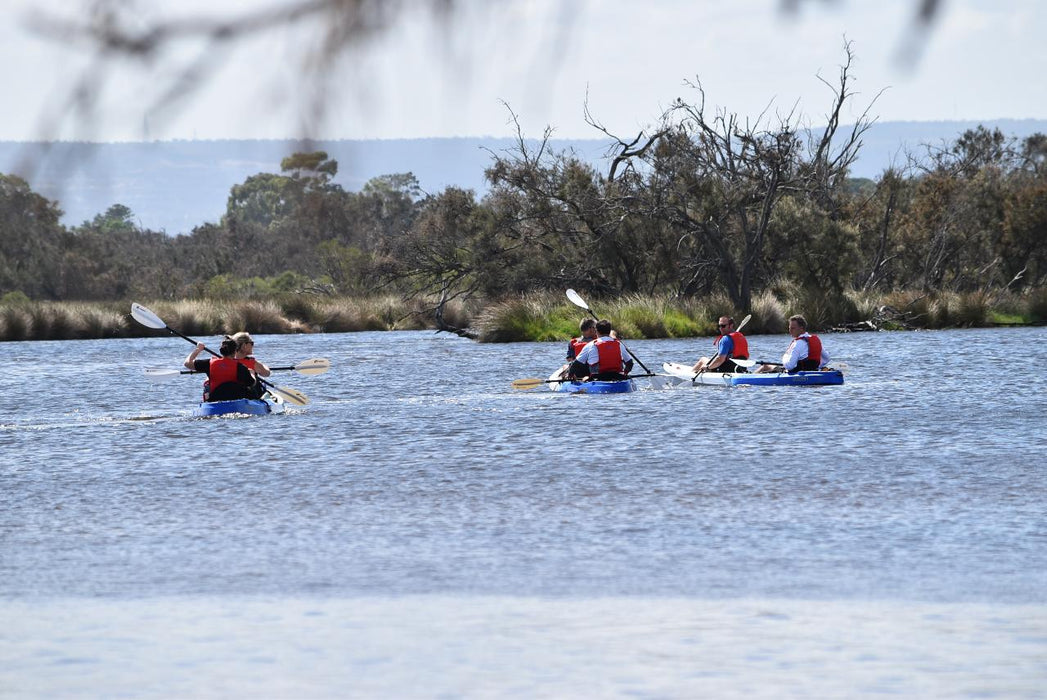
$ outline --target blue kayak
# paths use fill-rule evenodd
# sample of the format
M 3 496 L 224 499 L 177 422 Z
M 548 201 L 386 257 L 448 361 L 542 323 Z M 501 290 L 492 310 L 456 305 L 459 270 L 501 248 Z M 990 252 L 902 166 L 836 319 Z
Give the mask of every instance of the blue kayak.
M 844 381 L 842 372 L 838 370 L 804 371 L 793 373 L 782 372 L 776 373 L 729 373 L 707 372 L 696 375 L 690 366 L 667 362 L 662 365 L 668 374 L 696 385 L 731 386 L 751 385 L 762 386 L 799 386 L 842 385 Z
M 564 382 L 550 385 L 553 390 L 563 393 L 584 394 L 609 394 L 628 393 L 637 390 L 634 381 L 630 379 L 608 381 L 578 381 Z
M 198 407 L 193 410 L 193 416 L 200 417 L 207 417 L 231 414 L 264 415 L 272 413 L 272 407 L 266 401 L 259 399 L 237 399 L 237 400 L 206 402 L 201 402 Z

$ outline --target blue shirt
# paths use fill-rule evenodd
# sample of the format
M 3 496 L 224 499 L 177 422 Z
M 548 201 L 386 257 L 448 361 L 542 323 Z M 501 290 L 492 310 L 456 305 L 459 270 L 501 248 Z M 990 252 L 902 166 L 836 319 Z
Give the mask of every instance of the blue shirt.
M 730 357 L 733 351 L 734 343 L 732 338 L 728 335 L 722 335 L 718 343 L 717 350 L 717 354 L 722 355 L 726 357 Z

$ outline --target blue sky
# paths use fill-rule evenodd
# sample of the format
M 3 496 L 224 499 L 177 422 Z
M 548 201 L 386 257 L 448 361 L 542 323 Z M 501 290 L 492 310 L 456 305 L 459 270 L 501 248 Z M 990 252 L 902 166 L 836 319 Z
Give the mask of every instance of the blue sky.
M 71 84 L 87 65 L 83 47 L 40 40 L 26 28 L 24 19 L 32 7 L 72 13 L 79 5 L 59 0 L 13 0 L 0 9 L 0 77 L 6 93 L 0 116 L 0 140 L 29 140 L 44 137 L 107 141 L 115 140 L 313 137 L 331 139 L 512 135 L 506 102 L 518 116 L 527 136 L 538 136 L 548 124 L 559 138 L 599 137 L 583 118 L 583 103 L 613 133 L 626 136 L 654 123 L 675 97 L 696 98 L 684 81 L 701 79 L 708 105 L 753 118 L 765 110 L 789 112 L 795 105 L 811 124 L 821 123 L 832 96 L 817 74 L 834 84 L 842 61 L 844 36 L 854 44 L 855 110 L 843 117 L 853 119 L 885 88 L 870 112 L 882 121 L 1020 118 L 1047 118 L 1047 91 L 1042 84 L 1047 62 L 1047 4 L 1034 0 L 944 0 L 944 7 L 915 61 L 900 60 L 915 8 L 914 0 L 801 2 L 798 13 L 783 15 L 780 0 L 655 1 L 461 0 L 447 30 L 422 12 L 407 12 L 392 31 L 342 58 L 326 83 L 306 90 L 301 56 L 316 34 L 314 25 L 276 32 L 237 45 L 207 67 L 207 81 L 179 107 L 157 106 L 169 69 L 200 48 L 181 44 L 151 66 L 116 65 L 98 94 L 97 118 L 89 124 L 66 106 Z M 143 5 L 143 13 L 174 16 L 202 13 L 232 16 L 261 2 L 182 0 L 166 9 Z M 327 110 L 321 119 L 309 106 L 314 95 L 320 94 Z

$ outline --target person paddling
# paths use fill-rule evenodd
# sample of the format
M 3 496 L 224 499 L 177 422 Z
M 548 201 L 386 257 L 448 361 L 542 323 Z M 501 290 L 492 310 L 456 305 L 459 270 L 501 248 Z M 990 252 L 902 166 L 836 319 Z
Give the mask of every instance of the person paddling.
M 258 360 L 253 356 L 254 344 L 253 338 L 246 332 L 241 331 L 230 337 L 236 344 L 236 349 L 235 358 L 259 376 L 264 377 L 270 377 L 271 371 L 265 364 Z
M 802 371 L 815 371 L 827 366 L 829 361 L 829 355 L 823 346 L 818 336 L 808 333 L 806 319 L 801 315 L 794 315 L 789 318 L 789 332 L 793 339 L 783 356 L 781 365 L 775 364 L 765 364 L 760 366 L 757 372 L 778 372 L 782 366 L 790 374 Z
M 264 390 L 258 382 L 253 371 L 235 357 L 237 350 L 237 342 L 231 338 L 226 338 L 220 345 L 220 357 L 208 359 L 196 359 L 206 348 L 205 343 L 198 343 L 184 361 L 184 365 L 187 369 L 207 374 L 208 378 L 204 388 L 204 401 L 211 402 L 233 400 L 247 398 L 259 398 Z
M 566 378 L 571 365 L 581 351 L 591 342 L 597 339 L 596 326 L 596 321 L 591 318 L 584 318 L 579 325 L 580 336 L 569 340 L 566 357 L 567 363 L 560 369 L 560 378 Z M 587 366 L 583 368 L 579 367 L 579 371 L 584 371 L 584 374 L 576 375 L 580 377 L 588 376 L 588 370 Z
M 732 358 L 745 360 L 749 359 L 749 353 L 747 341 L 743 334 L 735 329 L 735 322 L 733 317 L 721 316 L 718 321 L 719 336 L 713 342 L 716 349 L 716 354 L 710 358 L 702 356 L 692 368 L 694 373 L 709 372 L 744 372 L 747 370 L 734 363 Z
M 613 334 L 611 321 L 602 318 L 595 325 L 597 339 L 584 347 L 570 366 L 569 374 L 572 378 L 581 376 L 584 371 L 594 380 L 615 380 L 624 378 L 632 369 L 633 363 L 622 343 Z

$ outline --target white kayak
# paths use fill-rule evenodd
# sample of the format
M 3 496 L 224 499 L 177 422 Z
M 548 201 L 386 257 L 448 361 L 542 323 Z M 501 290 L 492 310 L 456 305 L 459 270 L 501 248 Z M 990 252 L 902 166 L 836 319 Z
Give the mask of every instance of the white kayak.
M 789 373 L 784 371 L 764 373 L 727 373 L 711 372 L 695 373 L 690 365 L 667 362 L 662 364 L 665 372 L 682 380 L 688 381 L 693 385 L 734 386 L 745 385 L 778 386 L 843 385 L 843 374 L 838 370 L 827 370 Z

